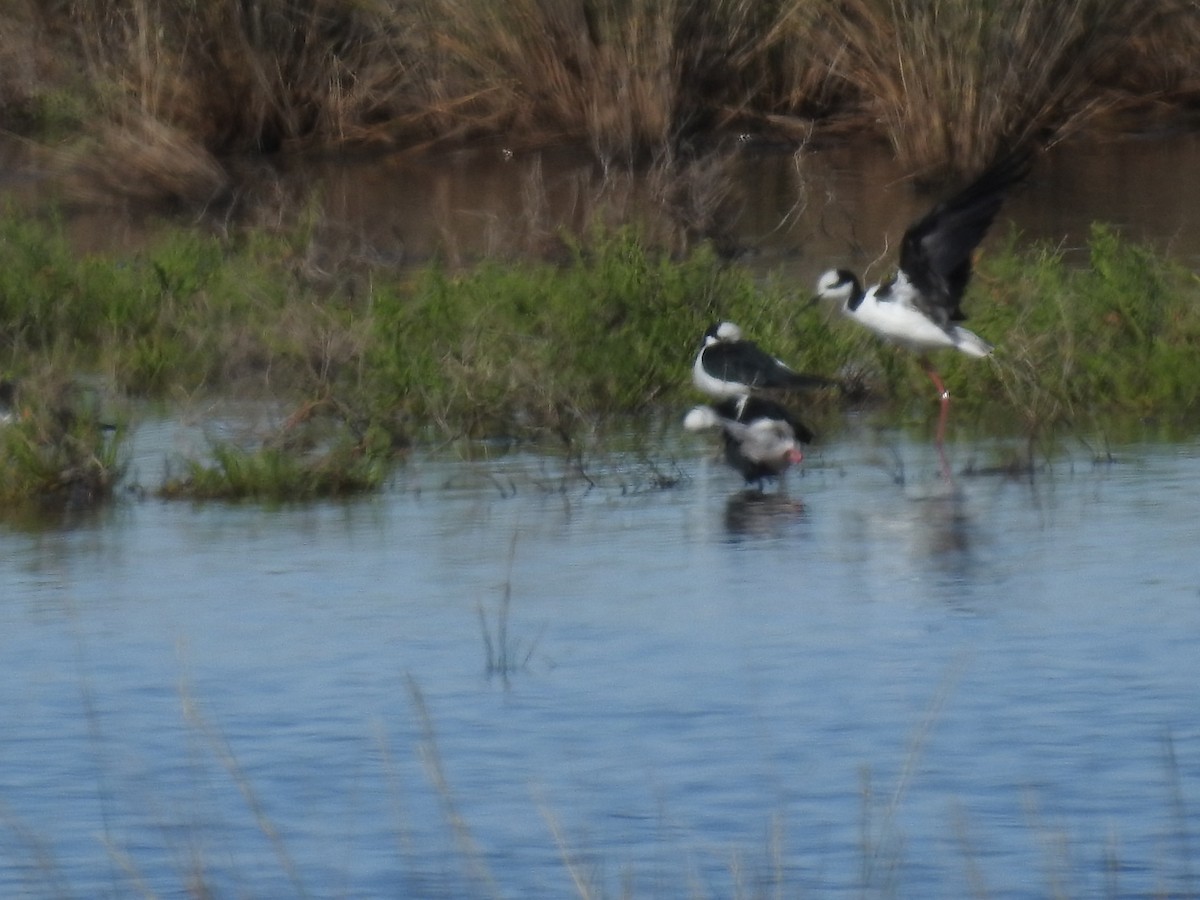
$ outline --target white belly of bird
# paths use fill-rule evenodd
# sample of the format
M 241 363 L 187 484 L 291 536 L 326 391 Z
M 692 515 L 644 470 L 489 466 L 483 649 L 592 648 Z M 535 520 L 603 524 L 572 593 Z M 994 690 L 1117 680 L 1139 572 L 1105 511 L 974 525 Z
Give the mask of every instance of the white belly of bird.
M 868 295 L 857 309 L 851 313 L 860 323 L 885 338 L 919 352 L 944 348 L 955 348 L 970 355 L 980 357 L 987 356 L 992 349 L 989 345 L 972 332 L 958 326 L 952 326 L 950 330 L 943 329 L 915 308 L 902 303 L 891 301 L 880 302 Z
M 693 383 L 700 391 L 714 397 L 721 399 L 741 396 L 745 393 L 745 389 L 710 375 L 704 368 L 700 356 L 698 356 L 693 367 Z

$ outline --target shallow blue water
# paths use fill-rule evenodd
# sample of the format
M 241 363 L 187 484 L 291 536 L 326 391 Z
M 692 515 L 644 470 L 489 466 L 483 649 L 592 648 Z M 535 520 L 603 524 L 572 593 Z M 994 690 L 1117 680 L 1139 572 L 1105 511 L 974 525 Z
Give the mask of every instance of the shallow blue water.
M 1200 445 L 1126 446 L 1111 465 L 1070 453 L 1030 483 L 996 476 L 960 478 L 957 498 L 940 489 L 929 448 L 900 441 L 893 447 L 853 439 L 824 448 L 789 482 L 786 499 L 746 502 L 732 473 L 704 457 L 702 441 L 681 448 L 682 484 L 652 491 L 633 464 L 593 470 L 594 487 L 558 480 L 558 462 L 520 454 L 485 463 L 416 458 L 382 498 L 285 510 L 129 501 L 98 520 L 37 534 L 0 528 L 0 719 L 0 896 L 185 896 L 203 884 L 217 896 L 559 897 L 577 895 L 576 879 L 596 893 L 662 897 L 784 894 L 1032 897 L 1200 893 L 1200 652 Z M 481 608 L 494 646 L 506 589 L 512 672 L 488 674 Z M 953 447 L 956 464 L 988 448 Z

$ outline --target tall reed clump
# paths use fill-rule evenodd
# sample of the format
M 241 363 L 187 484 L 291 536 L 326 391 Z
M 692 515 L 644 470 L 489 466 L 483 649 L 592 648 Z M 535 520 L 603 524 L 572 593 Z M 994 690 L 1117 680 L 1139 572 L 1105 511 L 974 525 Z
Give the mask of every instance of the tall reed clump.
M 95 103 L 105 114 L 94 122 L 90 139 L 62 153 L 60 162 L 79 176 L 74 182 L 78 193 L 102 195 L 105 191 L 149 201 L 170 201 L 192 206 L 220 200 L 231 186 L 224 160 L 232 154 L 271 152 L 307 141 L 325 145 L 360 139 L 407 111 L 402 105 L 412 94 L 402 88 L 412 68 L 404 23 L 391 5 L 332 0 L 294 3 L 283 0 L 213 0 L 203 3 L 176 3 L 165 0 L 83 0 L 44 8 L 45 27 L 71 34 L 95 91 Z
M 0 7 L 0 118 L 7 133 L 34 133 L 57 137 L 61 126 L 69 122 L 77 126 L 76 114 L 83 111 L 78 104 L 66 102 L 66 95 L 58 89 L 62 66 L 52 47 L 42 40 L 31 4 L 7 3 Z
M 1200 45 L 1200 6 L 1190 0 L 1158 0 L 1144 6 L 1142 23 L 1115 52 L 1099 62 L 1097 80 L 1107 93 L 1114 108 L 1116 124 L 1132 128 L 1145 128 L 1147 123 L 1177 127 L 1182 123 L 1195 124 L 1195 109 L 1200 103 L 1200 70 L 1197 66 L 1195 48 Z
M 433 12 L 446 28 L 438 43 L 462 98 L 454 102 L 460 122 L 487 130 L 508 130 L 515 136 L 554 132 L 566 137 L 588 140 L 601 155 L 628 157 L 634 148 L 663 145 L 669 136 L 676 86 L 671 57 L 674 0 L 635 4 L 601 4 L 589 2 L 546 3 L 539 0 L 516 0 L 501 4 L 483 4 L 466 0 L 434 0 Z
M 466 0 L 431 0 L 428 15 L 440 24 L 436 39 L 444 64 L 441 84 L 457 84 L 457 97 L 445 97 L 446 112 L 464 126 L 489 131 L 503 130 L 516 142 L 545 135 L 585 140 L 600 159 L 628 162 L 678 149 L 698 134 L 710 134 L 721 120 L 739 111 L 760 93 L 765 76 L 763 62 L 785 4 L 730 0 L 701 4 L 672 0 L 641 0 L 634 2 L 515 0 L 501 4 L 483 4 Z
M 761 4 L 755 41 L 751 42 L 736 68 L 742 73 L 743 109 L 773 125 L 785 127 L 785 137 L 808 138 L 817 119 L 831 120 L 842 116 L 858 102 L 857 89 L 839 76 L 836 63 L 842 48 L 830 40 L 827 19 L 840 13 L 829 6 L 829 0 L 794 0 L 774 8 L 769 4 Z
M 786 0 L 717 0 L 704 4 L 673 0 L 511 0 L 502 4 L 464 0 L 423 0 L 417 3 L 364 3 L 357 0 L 228 0 L 183 4 L 159 0 L 85 0 L 41 7 L 42 33 L 57 36 L 83 64 L 97 116 L 88 139 L 59 156 L 80 176 L 72 183 L 77 194 L 100 197 L 106 192 L 199 205 L 225 198 L 233 186 L 227 163 L 231 155 L 368 141 L 409 145 L 490 135 L 518 145 L 570 139 L 587 143 L 602 162 L 628 163 L 673 154 L 716 136 L 722 125 L 745 116 L 760 121 L 771 105 L 814 108 L 802 95 L 831 83 L 820 74 L 805 36 L 793 27 L 795 4 Z
M 300 147 L 328 148 L 363 142 L 410 147 L 489 136 L 514 146 L 573 140 L 587 144 L 601 163 L 631 164 L 701 154 L 729 131 L 781 133 L 790 142 L 805 139 L 813 123 L 847 123 L 860 133 L 882 127 L 904 165 L 931 177 L 977 170 L 1004 143 L 1065 135 L 1105 111 L 1158 104 L 1178 114 L 1193 109 L 1200 90 L 1192 61 L 1200 14 L 1190 0 L 1014 0 L 1008 3 L 975 0 L 508 0 L 491 4 L 474 0 L 214 0 L 204 3 L 164 0 L 77 0 L 0 6 L 0 111 L 15 110 L 12 120 L 81 124 L 81 139 L 51 144 L 74 199 L 105 201 L 120 197 L 193 209 L 236 203 L 251 180 L 237 159 Z M 53 85 L 30 84 L 30 71 Z
M 830 32 L 830 68 L 866 98 L 868 111 L 878 119 L 900 162 L 933 178 L 979 170 L 1003 147 L 1037 136 L 1065 134 L 1096 112 L 1101 99 L 1094 82 L 1097 68 L 1144 26 L 1144 7 L 1121 0 L 1019 0 L 999 3 L 964 0 L 844 0 L 820 24 Z

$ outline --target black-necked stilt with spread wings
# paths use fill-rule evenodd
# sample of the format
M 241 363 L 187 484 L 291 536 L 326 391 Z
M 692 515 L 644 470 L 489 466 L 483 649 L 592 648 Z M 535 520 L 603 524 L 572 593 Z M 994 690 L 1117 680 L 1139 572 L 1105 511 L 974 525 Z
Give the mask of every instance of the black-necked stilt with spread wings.
M 899 269 L 893 278 L 864 290 L 859 278 L 845 269 L 828 270 L 819 278 L 816 297 L 841 301 L 844 313 L 882 337 L 919 353 L 923 367 L 936 387 L 942 405 L 936 442 L 941 455 L 949 393 L 927 354 L 936 349 L 956 349 L 970 356 L 982 358 L 991 355 L 992 345 L 959 324 L 967 318 L 960 305 L 972 272 L 972 255 L 997 215 L 1007 191 L 1027 174 L 1030 164 L 1029 153 L 1016 153 L 1000 159 L 960 192 L 937 205 L 906 229 L 901 243 Z
M 789 467 L 803 460 L 800 444 L 812 441 L 813 433 L 781 405 L 768 399 L 745 395 L 694 407 L 684 418 L 684 428 L 694 432 L 717 428 L 722 430 L 726 462 L 741 474 L 747 483 L 757 483 L 761 488 L 763 480 L 781 476 Z
M 700 391 L 717 398 L 735 398 L 745 396 L 756 390 L 799 390 L 827 386 L 835 383 L 824 377 L 797 372 L 750 341 L 743 339 L 741 329 L 732 322 L 722 322 L 712 325 L 705 334 L 693 367 L 693 383 Z

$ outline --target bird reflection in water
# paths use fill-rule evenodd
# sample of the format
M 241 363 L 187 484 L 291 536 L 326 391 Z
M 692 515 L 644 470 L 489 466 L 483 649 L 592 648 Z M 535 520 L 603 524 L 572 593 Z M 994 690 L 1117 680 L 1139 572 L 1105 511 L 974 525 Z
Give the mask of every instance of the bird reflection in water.
M 966 556 L 970 550 L 970 519 L 966 512 L 964 493 L 956 489 L 944 493 L 912 498 L 914 535 L 912 544 L 914 555 L 934 559 L 943 559 Z
M 806 517 L 806 510 L 802 501 L 788 496 L 785 492 L 765 493 L 756 489 L 746 489 L 730 496 L 726 503 L 724 520 L 726 528 L 731 536 L 746 537 L 774 536 L 790 525 Z

